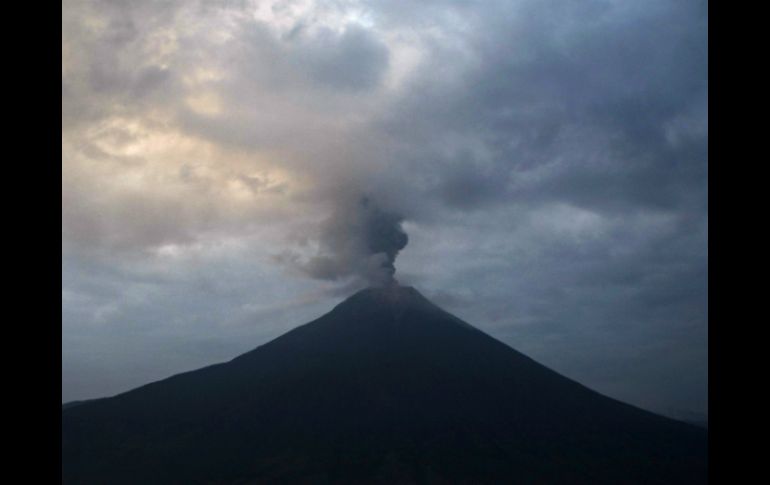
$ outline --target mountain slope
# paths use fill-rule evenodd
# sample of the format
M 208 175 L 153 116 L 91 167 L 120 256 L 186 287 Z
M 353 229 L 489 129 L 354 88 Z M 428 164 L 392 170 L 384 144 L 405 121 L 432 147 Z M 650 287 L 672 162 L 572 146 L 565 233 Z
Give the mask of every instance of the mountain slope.
M 620 483 L 706 483 L 707 431 L 649 413 L 600 395 L 552 371 L 431 304 L 411 287 L 362 290 L 320 318 L 228 362 L 185 373 L 115 396 L 62 410 L 62 483 Z

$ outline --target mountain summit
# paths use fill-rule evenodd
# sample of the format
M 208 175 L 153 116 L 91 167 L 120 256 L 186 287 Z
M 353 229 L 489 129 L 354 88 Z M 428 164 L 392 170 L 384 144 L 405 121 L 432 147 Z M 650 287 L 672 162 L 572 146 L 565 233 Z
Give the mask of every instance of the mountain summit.
M 635 408 L 599 394 L 552 371 L 434 305 L 413 288 L 393 285 L 359 291 L 323 316 L 230 361 L 171 377 L 110 398 L 89 401 L 62 410 L 62 471 L 64 484 L 129 484 L 373 483 L 666 484 L 707 483 L 707 431 Z

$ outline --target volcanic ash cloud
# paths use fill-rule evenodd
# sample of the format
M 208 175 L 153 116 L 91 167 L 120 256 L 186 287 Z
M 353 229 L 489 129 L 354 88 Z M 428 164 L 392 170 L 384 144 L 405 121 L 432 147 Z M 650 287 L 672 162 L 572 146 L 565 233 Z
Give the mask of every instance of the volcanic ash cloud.
M 384 286 L 395 284 L 395 260 L 398 254 L 408 243 L 408 237 L 401 225 L 404 219 L 401 214 L 381 208 L 374 200 L 366 196 L 362 196 L 354 201 L 340 204 L 336 207 L 332 214 L 322 225 L 318 239 L 319 247 L 318 253 L 305 262 L 300 264 L 300 268 L 308 275 L 314 278 L 333 281 L 348 278 L 357 278 L 371 285 Z

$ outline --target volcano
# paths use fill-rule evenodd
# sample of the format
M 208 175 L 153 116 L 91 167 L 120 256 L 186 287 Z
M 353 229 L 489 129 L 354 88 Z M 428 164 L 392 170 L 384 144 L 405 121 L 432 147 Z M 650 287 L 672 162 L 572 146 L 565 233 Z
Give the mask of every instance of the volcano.
M 597 393 L 545 367 L 431 303 L 412 287 L 393 286 L 362 290 L 335 307 L 332 311 L 228 362 L 184 373 L 112 397 L 84 402 L 62 410 L 62 483 L 69 484 L 259 484 L 267 483 L 413 484 L 699 484 L 707 482 L 707 431 L 633 407 Z

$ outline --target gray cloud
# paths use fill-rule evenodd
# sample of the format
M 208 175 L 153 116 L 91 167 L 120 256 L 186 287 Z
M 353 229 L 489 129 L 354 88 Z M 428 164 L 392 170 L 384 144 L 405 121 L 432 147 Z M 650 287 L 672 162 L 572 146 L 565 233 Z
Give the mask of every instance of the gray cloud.
M 312 79 L 323 85 L 327 85 L 333 89 L 359 91 L 377 87 L 387 69 L 388 63 L 388 49 L 366 30 L 356 26 L 349 26 L 342 34 L 338 35 L 326 29 L 308 38 L 303 38 L 303 32 L 300 27 L 293 30 L 290 37 L 295 44 L 298 38 L 302 38 L 299 46 L 292 48 L 297 51 L 293 60 L 298 68 L 306 71 Z
M 322 224 L 318 238 L 319 245 L 317 253 L 310 256 L 309 260 L 303 261 L 296 255 L 291 253 L 278 255 L 278 261 L 292 262 L 308 275 L 318 279 L 335 281 L 351 276 L 366 284 L 379 286 L 393 284 L 395 280 L 395 260 L 398 254 L 408 243 L 408 237 L 402 228 L 403 217 L 397 213 L 381 209 L 377 202 L 365 194 L 348 200 L 336 207 L 331 216 Z
M 707 7 L 705 2 L 529 1 L 327 2 L 93 2 L 64 2 L 63 14 L 62 120 L 63 124 L 63 252 L 66 294 L 63 350 L 68 376 L 99 374 L 84 354 L 131 330 L 132 353 L 142 353 L 142 347 L 219 336 L 210 358 L 223 358 L 246 335 L 259 340 L 307 319 L 361 285 L 387 280 L 398 253 L 398 280 L 416 285 L 471 322 L 585 384 L 644 406 L 706 412 L 707 341 L 708 115 Z M 212 327 L 216 321 L 245 321 L 283 321 L 270 331 L 236 332 Z M 144 293 L 135 268 L 152 275 L 175 274 Z M 206 363 L 202 354 L 155 367 L 169 371 Z M 217 275 L 244 287 L 217 293 L 222 286 L 205 275 Z M 173 319 L 198 323 L 169 330 L 161 322 Z M 292 307 L 292 291 L 316 296 Z M 379 210 L 362 210 L 361 195 L 366 194 Z M 368 237 L 373 226 L 387 229 L 377 237 Z M 243 260 L 234 262 L 223 255 L 229 251 Z
M 468 187 L 448 191 L 458 170 L 452 166 L 462 153 L 475 146 L 475 158 L 464 155 L 466 171 L 477 174 L 470 182 L 475 186 L 486 173 L 488 191 L 473 189 L 505 204 L 514 200 L 526 203 L 534 199 L 557 199 L 602 210 L 621 204 L 627 209 L 651 205 L 676 209 L 679 195 L 705 188 L 705 129 L 687 134 L 687 143 L 671 143 L 671 127 L 679 117 L 687 117 L 693 106 L 705 106 L 707 85 L 706 24 L 700 4 L 659 2 L 638 13 L 610 3 L 588 2 L 579 7 L 562 2 L 550 2 L 548 9 L 537 2 L 493 3 L 471 26 L 468 42 L 479 62 L 456 76 L 446 79 L 425 73 L 407 103 L 401 104 L 384 120 L 386 129 L 401 140 L 408 138 L 425 152 L 413 157 L 433 161 L 425 168 L 438 175 L 436 193 L 455 204 L 465 199 L 473 206 L 479 201 L 467 195 Z M 446 63 L 455 52 L 438 52 L 436 64 Z M 702 189 L 699 203 L 706 201 Z

